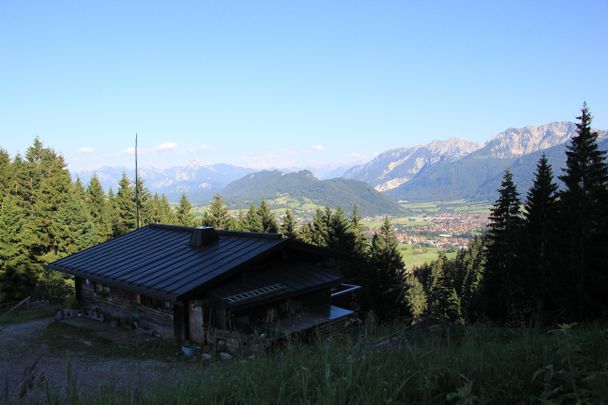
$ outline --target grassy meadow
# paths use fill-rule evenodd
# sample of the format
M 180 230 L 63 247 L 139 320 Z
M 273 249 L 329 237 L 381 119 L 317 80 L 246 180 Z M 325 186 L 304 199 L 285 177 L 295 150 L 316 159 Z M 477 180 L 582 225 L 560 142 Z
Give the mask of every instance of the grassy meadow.
M 203 361 L 186 378 L 161 380 L 157 382 L 143 381 L 128 389 L 120 391 L 108 385 L 101 386 L 99 391 L 81 393 L 74 386 L 61 389 L 46 387 L 45 404 L 116 404 L 120 403 L 145 404 L 381 404 L 396 403 L 436 404 L 517 403 L 606 403 L 608 399 L 608 331 L 604 325 L 564 325 L 548 331 L 524 328 L 498 328 L 483 326 L 420 325 L 405 329 L 400 325 L 379 327 L 369 322 L 350 336 L 309 345 L 292 344 L 273 354 L 256 357 L 239 357 L 226 361 L 217 360 Z
M 491 204 L 484 202 L 470 202 L 463 200 L 455 200 L 457 201 L 437 202 L 421 202 L 417 203 L 401 202 L 400 206 L 406 215 L 436 215 L 440 213 L 451 212 L 458 212 L 489 215 L 491 206 Z
M 413 245 L 404 244 L 400 244 L 399 249 L 407 268 L 411 269 L 432 261 L 436 260 L 441 253 L 444 253 L 448 258 L 452 258 L 457 255 L 457 251 L 447 251 L 433 247 L 417 247 Z

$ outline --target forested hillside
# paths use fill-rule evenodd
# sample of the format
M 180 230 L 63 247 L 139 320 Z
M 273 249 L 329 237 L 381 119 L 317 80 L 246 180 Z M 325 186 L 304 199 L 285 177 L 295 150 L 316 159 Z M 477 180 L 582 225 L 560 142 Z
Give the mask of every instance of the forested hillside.
M 229 184 L 221 193 L 229 204 L 236 207 L 251 203 L 258 203 L 265 199 L 273 199 L 280 196 L 287 196 L 298 199 L 307 198 L 317 205 L 335 207 L 339 207 L 346 211 L 350 210 L 353 205 L 357 206 L 362 214 L 366 216 L 395 214 L 400 211 L 398 204 L 387 196 L 380 193 L 364 182 L 340 178 L 321 180 L 315 178 L 311 172 L 306 170 L 293 173 L 285 173 L 276 171 L 263 171 L 249 174 Z

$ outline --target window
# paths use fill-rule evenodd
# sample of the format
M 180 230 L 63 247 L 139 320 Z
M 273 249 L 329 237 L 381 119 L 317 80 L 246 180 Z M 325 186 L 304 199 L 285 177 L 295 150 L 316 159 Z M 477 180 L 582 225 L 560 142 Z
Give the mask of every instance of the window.
M 95 283 L 95 291 L 96 295 L 103 297 L 110 297 L 110 293 L 111 293 L 110 287 L 104 284 L 100 283 Z
M 160 310 L 167 311 L 173 311 L 173 303 L 144 295 L 139 295 L 140 303 L 144 306 Z

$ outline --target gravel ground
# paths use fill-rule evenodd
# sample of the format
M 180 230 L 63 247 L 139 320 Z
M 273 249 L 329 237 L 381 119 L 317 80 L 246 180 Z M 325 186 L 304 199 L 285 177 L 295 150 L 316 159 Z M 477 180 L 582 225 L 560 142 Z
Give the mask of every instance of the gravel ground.
M 42 399 L 45 391 L 43 382 L 47 381 L 50 391 L 62 396 L 66 395 L 68 383 L 68 363 L 71 369 L 72 378 L 80 392 L 96 392 L 101 386 L 112 386 L 113 390 L 127 389 L 137 386 L 146 386 L 162 378 L 175 378 L 196 365 L 170 358 L 165 361 L 156 359 L 114 358 L 95 357 L 93 347 L 90 353 L 68 352 L 61 354 L 48 348 L 53 343 L 44 341 L 41 336 L 44 331 L 53 321 L 49 318 L 4 326 L 0 331 L 0 403 L 7 402 L 7 393 L 9 400 L 18 402 L 19 394 L 27 369 L 36 364 L 33 373 L 30 373 L 32 385 L 23 399 L 38 402 L 37 398 Z

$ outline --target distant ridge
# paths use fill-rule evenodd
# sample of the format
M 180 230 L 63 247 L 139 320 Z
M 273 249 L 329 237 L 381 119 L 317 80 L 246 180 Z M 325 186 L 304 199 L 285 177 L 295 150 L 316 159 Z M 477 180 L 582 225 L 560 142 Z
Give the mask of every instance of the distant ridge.
M 186 166 L 161 169 L 139 168 L 139 175 L 144 179 L 146 187 L 153 193 L 163 193 L 174 203 L 178 202 L 182 193 L 186 194 L 193 203 L 206 203 L 215 193 L 219 192 L 229 183 L 255 170 L 226 164 L 218 164 L 208 165 L 195 161 Z M 115 168 L 106 166 L 95 170 L 78 172 L 74 174 L 80 177 L 84 183 L 88 182 L 93 175 L 97 175 L 106 191 L 110 188 L 116 189 L 123 172 L 126 172 L 130 179 L 134 179 L 134 170 L 119 167 Z
M 233 182 L 224 188 L 222 195 L 228 204 L 237 207 L 245 206 L 250 203 L 258 204 L 262 199 L 275 199 L 281 197 L 288 197 L 302 201 L 306 199 L 317 205 L 334 207 L 340 207 L 347 212 L 351 211 L 353 205 L 357 205 L 361 214 L 367 216 L 387 214 L 398 214 L 400 209 L 397 203 L 387 196 L 374 190 L 371 186 L 361 181 L 339 178 L 324 180 L 319 180 L 309 171 L 305 170 L 293 173 L 285 173 L 274 169 L 274 171 L 262 171 L 249 174 L 240 179 Z

